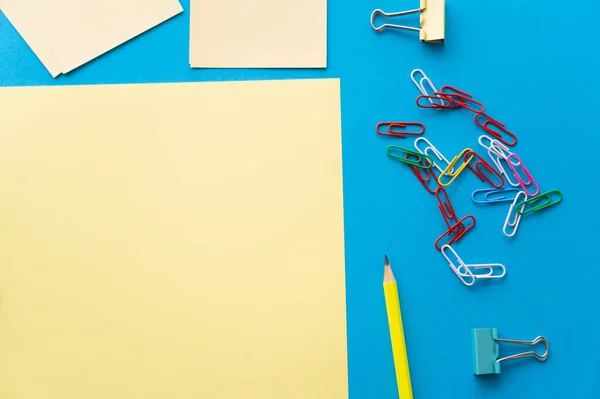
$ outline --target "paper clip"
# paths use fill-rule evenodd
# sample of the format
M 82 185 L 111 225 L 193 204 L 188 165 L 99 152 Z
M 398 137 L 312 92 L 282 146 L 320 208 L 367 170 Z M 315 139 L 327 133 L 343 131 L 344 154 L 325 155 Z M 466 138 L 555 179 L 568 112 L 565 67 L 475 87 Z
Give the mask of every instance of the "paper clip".
M 512 153 L 507 157 L 508 165 L 512 170 L 516 178 L 523 189 L 528 196 L 532 197 L 536 196 L 539 192 L 539 186 L 533 178 L 521 160 L 516 154 Z M 520 166 L 527 180 L 528 181 L 523 180 L 516 169 L 516 166 Z M 535 187 L 535 191 L 530 193 L 526 188 L 532 185 Z M 511 157 L 512 158 L 519 162 L 514 165 L 511 161 Z
M 409 167 L 425 188 L 429 193 L 434 194 L 438 186 L 437 182 L 437 177 L 433 168 L 426 169 L 422 167 L 426 166 L 421 160 L 421 167 L 417 167 L 410 165 Z M 430 181 L 434 181 L 436 185 L 435 189 L 430 188 L 429 183 Z M 409 157 L 408 153 L 406 157 Z
M 421 108 L 430 109 L 445 109 L 452 108 L 451 104 L 452 104 L 450 100 L 446 98 L 441 98 L 436 95 L 419 95 L 416 99 L 416 105 Z M 424 103 L 421 99 L 427 99 L 430 104 Z M 434 99 L 441 103 L 434 103 Z
M 524 191 L 519 191 L 515 197 L 508 211 L 503 228 L 503 232 L 505 236 L 509 237 L 513 237 L 516 233 L 518 229 L 522 215 L 518 210 L 520 209 L 522 211 L 525 205 L 521 205 L 519 198 L 523 195 L 523 199 L 520 201 L 526 201 L 528 197 Z M 509 232 L 510 228 L 512 228 L 512 232 Z M 514 214 L 514 218 L 510 218 L 513 216 Z
M 562 201 L 562 193 L 557 190 L 551 190 L 541 194 L 534 197 L 531 197 L 522 202 L 517 205 L 517 211 L 520 215 L 524 215 L 533 212 L 538 211 L 559 203 Z M 552 202 L 552 194 L 556 194 L 558 196 L 556 200 Z M 538 205 L 535 205 L 538 202 L 544 199 L 548 201 Z M 526 209 L 527 205 L 531 206 L 533 203 L 535 206 Z
M 446 191 L 443 187 L 438 187 L 435 192 L 435 195 L 438 201 L 438 207 L 440 210 L 448 228 L 458 222 L 458 218 L 454 210 L 449 197 Z
M 451 244 L 458 241 L 461 238 L 474 227 L 476 223 L 476 219 L 471 215 L 467 215 L 461 219 L 454 225 L 452 226 L 445 232 L 435 241 L 434 246 L 438 251 L 441 251 L 440 241 L 447 237 L 450 237 L 450 239 L 446 244 L 450 245 Z M 473 222 L 469 225 L 465 226 L 465 222 L 470 219 Z
M 505 266 L 501 264 L 466 264 L 455 251 L 454 248 L 449 245 L 444 245 L 441 249 L 441 253 L 448 262 L 451 268 L 465 286 L 471 286 L 479 279 L 497 279 L 505 277 L 506 271 Z M 457 266 L 447 254 L 447 251 L 451 252 L 453 257 L 457 260 L 459 265 Z
M 443 170 L 434 160 L 434 166 L 441 174 L 450 162 L 443 156 L 443 155 L 430 141 L 423 137 L 420 137 L 415 140 L 414 145 L 415 149 L 422 154 L 427 155 L 431 158 L 437 158 L 441 162 L 445 163 Z M 424 141 L 427 145 L 423 151 L 419 146 L 419 142 Z M 432 155 L 428 154 L 428 151 L 431 151 Z
M 395 158 L 404 163 L 417 167 L 427 169 L 431 168 L 433 165 L 433 160 L 428 156 L 415 151 L 404 148 L 397 146 L 391 145 L 387 147 L 387 153 L 389 157 Z M 413 156 L 417 158 L 416 160 L 412 160 L 407 157 L 405 158 L 400 155 L 394 154 L 394 150 L 397 150 L 403 154 Z M 422 165 L 421 161 L 425 159 L 429 160 L 428 164 Z
M 480 189 L 473 191 L 472 195 L 472 199 L 474 203 L 479 204 L 488 204 L 508 202 L 512 202 L 515 197 L 508 197 L 504 194 L 513 193 L 519 194 L 520 190 L 513 188 L 500 189 L 494 188 L 489 189 Z M 478 199 L 477 196 L 482 197 L 482 199 Z
M 455 94 L 446 94 L 442 92 L 437 92 L 433 94 L 442 96 L 452 103 L 456 104 L 461 107 L 477 114 L 484 112 L 484 105 L 480 102 L 473 99 L 471 95 Z M 477 108 L 474 108 L 468 104 L 471 104 L 477 106 Z M 452 105 L 446 108 L 458 108 Z
M 502 160 L 506 161 L 508 163 L 509 161 L 505 158 L 500 157 L 488 150 L 488 154 L 490 158 L 496 167 L 497 169 L 504 177 L 509 184 L 514 187 L 520 187 L 520 185 L 518 181 L 512 181 L 509 174 L 507 173 L 505 168 L 502 165 Z
M 517 141 L 517 137 L 512 133 L 505 128 L 505 125 L 484 113 L 481 112 L 476 114 L 474 120 L 476 124 L 502 143 L 508 146 L 512 146 L 516 145 Z M 480 123 L 479 118 L 480 116 L 484 116 L 486 119 L 484 123 Z M 506 141 L 503 135 L 510 136 L 511 140 L 510 142 Z M 488 124 L 498 129 L 499 131 L 491 129 Z
M 490 137 L 485 135 L 481 135 L 478 139 L 479 144 L 489 152 L 493 153 L 499 157 L 505 159 L 512 153 L 504 144 L 497 140 L 493 139 Z M 486 146 L 483 142 L 489 139 L 489 146 Z
M 412 31 L 420 32 L 420 42 L 443 43 L 445 38 L 445 0 L 420 0 L 420 8 L 418 9 L 399 12 L 387 13 L 379 9 L 374 10 L 371 16 L 370 22 L 373 29 L 378 32 L 388 28 L 400 29 Z M 420 13 L 420 28 L 386 23 L 378 26 L 375 25 L 375 18 L 379 15 L 388 18 L 398 17 L 417 13 Z
M 414 69 L 409 76 L 422 95 L 427 97 L 429 102 L 432 106 L 436 104 L 436 101 L 440 101 L 437 104 L 441 109 L 445 107 L 444 101 L 449 104 L 450 103 L 439 96 L 430 95 L 438 91 L 428 76 L 420 69 Z M 417 81 L 416 74 L 420 74 L 423 76 Z M 430 90 L 429 92 L 425 84 L 426 83 Z M 417 103 L 418 105 L 418 98 Z
M 547 361 L 549 350 L 546 338 L 542 336 L 537 337 L 531 341 L 527 341 L 498 338 L 497 328 L 485 328 L 481 329 L 472 329 L 473 372 L 477 375 L 494 374 L 500 374 L 501 370 L 500 363 L 504 361 L 525 358 L 533 358 L 541 362 Z M 505 357 L 499 359 L 499 346 L 498 342 L 530 346 L 535 346 L 539 344 L 543 344 L 545 348 L 545 353 L 539 354 L 534 351 L 529 351 Z
M 483 182 L 487 182 L 495 188 L 501 188 L 504 184 L 504 180 L 501 174 L 497 171 L 483 159 L 480 155 L 475 152 L 471 150 L 471 151 L 465 153 L 462 159 L 466 161 L 466 159 L 470 154 L 476 158 L 477 158 L 474 168 L 470 162 L 466 163 L 469 169 Z M 501 180 L 496 185 L 490 177 L 490 175 L 496 176 Z
M 442 173 L 438 178 L 438 183 L 442 186 L 449 186 L 467 166 L 474 157 L 472 154 L 468 160 L 464 160 L 463 164 L 456 170 L 454 170 L 454 166 L 457 161 L 466 153 L 470 151 L 472 152 L 471 148 L 466 148 L 457 156 L 453 158 L 453 159 L 448 165 L 442 172 Z M 453 178 L 447 183 L 442 183 L 442 178 L 446 175 Z
M 425 129 L 424 125 L 418 122 L 381 122 L 376 125 L 376 130 L 377 134 L 384 136 L 389 136 L 393 137 L 406 138 L 407 135 L 421 135 L 424 133 Z M 417 131 L 403 130 L 409 126 L 417 126 L 421 129 Z M 387 126 L 387 132 L 381 130 L 381 128 Z

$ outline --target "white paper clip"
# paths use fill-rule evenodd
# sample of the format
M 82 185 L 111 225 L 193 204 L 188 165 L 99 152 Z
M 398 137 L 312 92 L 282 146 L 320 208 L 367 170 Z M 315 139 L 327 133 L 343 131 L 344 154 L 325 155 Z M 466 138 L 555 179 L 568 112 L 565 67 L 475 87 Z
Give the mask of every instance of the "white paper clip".
M 516 205 L 521 202 L 526 201 L 528 198 L 527 194 L 523 191 L 519 191 L 515 197 L 509 209 L 503 228 L 503 233 L 508 237 L 513 237 L 516 233 L 518 229 L 522 215 L 516 211 Z M 521 211 L 524 209 L 525 205 L 524 203 L 521 207 Z M 511 217 L 513 214 L 515 215 L 511 220 Z M 510 232 L 510 228 L 512 228 L 512 232 Z
M 441 253 L 448 262 L 451 268 L 465 286 L 471 286 L 479 279 L 497 279 L 505 277 L 506 271 L 505 266 L 501 264 L 465 264 L 464 262 L 450 245 L 444 245 L 441 249 Z M 450 251 L 459 265 L 457 266 L 450 258 L 445 251 Z
M 444 167 L 439 166 L 435 160 L 433 161 L 433 165 L 441 174 L 449 166 L 449 162 L 437 148 L 429 141 L 426 138 L 420 137 L 415 140 L 414 145 L 415 149 L 422 154 L 428 156 L 433 159 L 437 158 L 440 163 L 445 163 Z M 424 142 L 428 145 L 422 150 L 419 146 L 419 140 Z M 451 169 L 450 173 L 453 173 L 453 169 Z M 427 152 L 430 150 L 431 154 Z
M 439 105 L 440 107 L 433 108 L 439 111 L 443 109 L 447 100 L 442 98 L 438 93 L 437 89 L 427 75 L 420 69 L 414 69 L 410 75 L 411 79 L 422 95 L 426 97 L 431 104 L 431 105 Z M 439 104 L 437 104 L 432 97 L 439 97 Z M 421 73 L 422 77 L 419 80 L 414 76 Z M 431 91 L 430 93 L 425 85 L 426 82 Z
M 514 187 L 521 187 L 519 182 L 515 177 L 515 181 L 511 180 L 510 175 L 502 165 L 501 160 L 512 163 L 513 165 L 518 166 L 520 162 L 513 162 L 509 157 L 513 153 L 502 143 L 486 135 L 481 135 L 478 139 L 479 144 L 486 149 L 491 160 L 498 170 L 505 178 L 510 185 Z
M 374 30 L 378 32 L 388 28 L 401 29 L 420 32 L 420 42 L 443 43 L 445 38 L 445 0 L 420 0 L 420 8 L 406 11 L 387 13 L 379 9 L 373 11 L 370 22 Z M 408 15 L 420 13 L 420 28 L 409 26 L 385 23 L 378 26 L 375 25 L 375 18 L 379 15 L 385 18 L 390 18 Z

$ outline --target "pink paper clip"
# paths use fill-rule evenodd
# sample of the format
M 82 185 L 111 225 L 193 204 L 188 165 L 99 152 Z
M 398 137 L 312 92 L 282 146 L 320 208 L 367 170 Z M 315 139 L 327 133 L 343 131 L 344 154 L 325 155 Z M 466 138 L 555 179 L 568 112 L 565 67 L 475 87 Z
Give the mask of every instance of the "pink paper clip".
M 516 154 L 512 153 L 507 157 L 507 163 L 510 168 L 521 186 L 523 190 L 528 197 L 532 197 L 536 196 L 539 192 L 539 187 L 519 157 Z M 525 175 L 526 180 L 522 179 L 517 170 L 516 167 L 520 167 Z M 532 185 L 536 188 L 534 192 L 530 192 L 526 189 Z M 512 162 L 510 162 L 512 156 L 515 161 L 519 161 L 516 165 Z
M 511 132 L 506 129 L 505 125 L 501 123 L 493 118 L 482 112 L 477 114 L 474 119 L 475 123 L 489 134 L 495 138 L 499 141 L 508 146 L 512 146 L 516 145 L 517 141 L 517 137 Z M 480 115 L 486 118 L 482 124 L 479 119 Z M 512 140 L 510 142 L 506 140 L 505 136 L 509 136 Z M 492 129 L 491 125 L 496 129 Z

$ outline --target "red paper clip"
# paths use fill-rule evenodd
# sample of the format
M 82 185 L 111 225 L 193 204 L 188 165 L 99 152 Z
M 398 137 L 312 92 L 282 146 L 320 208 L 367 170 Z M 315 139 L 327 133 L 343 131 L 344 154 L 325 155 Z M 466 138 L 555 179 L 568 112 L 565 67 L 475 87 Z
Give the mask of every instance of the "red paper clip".
M 416 100 L 416 105 L 422 108 L 445 109 L 453 107 L 451 102 L 446 96 L 436 95 L 419 95 Z M 439 101 L 442 103 L 433 103 L 433 104 L 429 101 L 430 99 Z M 421 99 L 427 99 L 426 104 L 423 105 Z M 439 92 L 435 94 L 440 94 Z
M 472 155 L 478 160 L 474 164 L 475 166 L 473 167 L 473 161 L 467 164 L 468 168 L 483 182 L 487 182 L 495 188 L 501 188 L 504 184 L 504 179 L 500 173 L 488 163 L 478 154 L 474 151 L 469 151 L 465 153 L 464 158 L 465 163 L 467 160 L 467 156 Z M 490 177 L 490 175 L 496 175 L 500 180 L 499 184 L 495 184 Z
M 436 240 L 434 246 L 440 252 L 443 245 L 449 245 L 459 240 L 469 231 L 474 227 L 476 223 L 476 219 L 471 215 L 467 215 L 460 220 L 454 225 L 452 226 L 445 232 Z M 452 236 L 449 241 L 445 244 L 440 245 L 440 241 L 448 236 Z M 472 220 L 472 224 L 465 226 L 465 221 L 468 219 Z
M 448 228 L 449 228 L 458 222 L 458 218 L 445 189 L 442 187 L 438 187 L 435 192 L 436 197 L 438 201 L 438 207 L 441 212 L 445 222 Z
M 484 112 L 484 105 L 480 102 L 473 99 L 471 95 L 467 94 L 467 95 L 458 93 L 454 94 L 450 94 L 441 92 L 435 92 L 434 95 L 438 95 L 442 96 L 450 102 L 458 105 L 461 107 L 477 114 Z M 474 107 L 468 104 L 475 104 L 479 109 L 472 108 Z M 451 108 L 450 106 L 445 108 Z
M 437 177 L 434 168 L 424 169 L 426 168 L 420 168 L 415 166 L 409 165 L 409 167 L 425 188 L 430 194 L 435 194 L 436 190 L 430 188 L 428 183 L 431 181 L 435 182 L 436 186 L 439 186 L 437 182 Z M 422 159 L 421 161 L 421 165 L 426 166 Z M 407 156 L 408 159 L 408 153 Z
M 501 142 L 508 146 L 512 146 L 516 145 L 517 141 L 517 137 L 512 133 L 506 129 L 504 124 L 501 123 L 493 118 L 482 112 L 476 115 L 474 120 L 477 125 L 485 130 L 489 134 Z M 506 141 L 503 135 L 511 136 L 512 141 L 510 142 Z M 486 118 L 485 122 L 481 123 L 479 120 L 480 115 Z M 488 124 L 500 130 L 499 131 L 495 130 L 488 126 Z
M 472 95 L 461 90 L 460 90 L 448 85 L 446 85 L 441 87 L 440 92 L 441 93 L 442 93 L 446 96 L 451 96 L 455 94 L 461 95 L 461 96 L 465 97 L 472 98 Z M 454 93 L 449 93 L 446 91 L 450 91 Z
M 425 130 L 424 125 L 418 122 L 381 122 L 376 125 L 376 131 L 378 135 L 404 138 L 408 135 L 422 135 Z M 400 129 L 404 129 L 408 126 L 416 126 L 420 127 L 420 131 L 398 130 Z M 387 126 L 387 132 L 380 129 L 385 126 Z

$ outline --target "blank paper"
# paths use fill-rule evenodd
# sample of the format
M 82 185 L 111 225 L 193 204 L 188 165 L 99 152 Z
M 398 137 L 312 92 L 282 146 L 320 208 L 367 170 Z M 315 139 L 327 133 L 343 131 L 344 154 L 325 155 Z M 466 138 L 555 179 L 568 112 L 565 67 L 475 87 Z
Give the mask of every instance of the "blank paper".
M 327 0 L 288 1 L 284 0 L 191 0 L 190 55 L 191 67 L 206 68 L 325 68 L 327 64 Z
M 99 1 L 79 0 L 0 0 L 3 12 L 53 76 L 63 73 L 67 73 L 176 15 L 184 11 L 177 0 L 105 0 Z
M 0 397 L 36 399 L 177 398 L 348 399 L 346 337 L 340 107 L 339 80 L 296 81 L 20 88 L 0 88 L 0 220 L 0 295 Z

